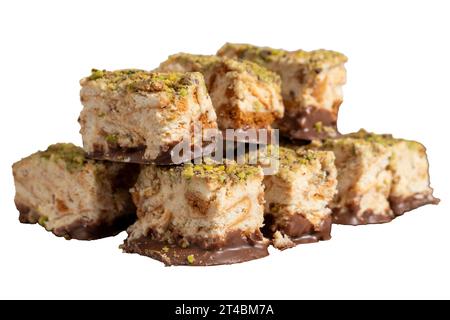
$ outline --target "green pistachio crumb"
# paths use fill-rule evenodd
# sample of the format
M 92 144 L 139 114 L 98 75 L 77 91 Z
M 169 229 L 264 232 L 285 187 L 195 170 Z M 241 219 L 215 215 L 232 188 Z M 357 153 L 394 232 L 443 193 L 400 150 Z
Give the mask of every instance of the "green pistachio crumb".
M 185 177 L 187 179 L 191 179 L 194 175 L 194 168 L 191 166 L 187 165 L 185 169 L 183 171 L 183 177 Z
M 245 172 L 240 172 L 236 175 L 241 179 L 245 179 L 246 177 L 246 176 Z
M 194 255 L 189 255 L 188 257 L 187 255 L 187 260 L 189 264 L 193 264 L 195 262 L 195 258 Z
M 42 226 L 43 227 L 45 227 L 48 220 L 48 217 L 46 216 L 40 216 L 38 222 L 38 224 Z
M 118 135 L 116 134 L 110 134 L 106 136 L 105 139 L 108 143 L 114 144 L 118 142 Z
M 206 163 L 198 164 L 186 164 L 180 168 L 182 177 L 184 177 L 187 181 L 195 177 L 201 179 L 206 179 L 212 181 L 216 181 L 222 184 L 226 182 L 234 183 L 241 182 L 258 173 L 259 171 L 258 167 L 249 165 L 239 165 L 235 163 L 220 164 L 208 163 L 206 158 L 205 160 Z
M 260 102 L 256 100 L 256 102 L 255 100 L 253 104 L 254 110 L 255 112 L 259 112 L 263 110 L 263 105 L 260 103 L 262 102 Z
M 323 123 L 320 121 L 316 122 L 314 125 L 314 129 L 319 133 L 321 133 L 323 130 Z
M 68 171 L 72 173 L 78 170 L 83 168 L 83 166 L 86 162 L 85 153 L 83 149 L 74 145 L 70 143 L 59 143 L 50 146 L 44 151 L 37 153 L 41 158 L 57 162 L 60 161 L 64 162 Z
M 179 89 L 178 94 L 182 97 L 184 97 L 188 95 L 188 89 L 184 87 L 183 87 Z
M 91 75 L 89 76 L 89 80 L 96 80 L 103 77 L 105 73 L 105 70 L 92 69 L 91 71 Z

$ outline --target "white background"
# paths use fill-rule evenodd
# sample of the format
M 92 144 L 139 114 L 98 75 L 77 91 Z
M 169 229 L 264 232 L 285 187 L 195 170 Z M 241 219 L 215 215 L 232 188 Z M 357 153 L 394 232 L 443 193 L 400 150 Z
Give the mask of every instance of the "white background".
M 0 297 L 5 298 L 255 298 L 450 298 L 449 223 L 449 139 L 450 9 L 448 1 L 338 1 L 272 1 L 71 1 L 40 1 L 0 1 L 0 95 L 1 99 L 0 214 Z M 308 49 L 324 48 L 338 50 L 348 55 L 348 78 L 339 123 L 342 132 L 354 131 L 361 127 L 381 133 L 388 132 L 400 137 L 420 140 L 427 146 L 431 165 L 432 183 L 441 205 L 423 207 L 388 224 L 358 227 L 334 226 L 332 241 L 302 246 L 283 252 L 272 251 L 271 257 L 239 265 L 203 268 L 176 267 L 166 268 L 160 263 L 144 257 L 122 253 L 118 248 L 126 234 L 93 242 L 68 241 L 55 237 L 36 226 L 20 225 L 13 201 L 14 191 L 11 167 L 13 162 L 54 142 L 65 141 L 81 143 L 77 119 L 80 109 L 78 80 L 89 74 L 92 67 L 109 69 L 128 68 L 152 69 L 169 55 L 181 51 L 212 54 L 226 41 L 251 43 L 289 49 Z

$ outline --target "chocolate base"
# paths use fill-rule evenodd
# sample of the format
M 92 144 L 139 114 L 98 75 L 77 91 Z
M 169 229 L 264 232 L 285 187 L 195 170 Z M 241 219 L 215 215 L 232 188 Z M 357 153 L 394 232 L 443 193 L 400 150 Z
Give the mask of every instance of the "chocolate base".
M 357 217 L 358 207 L 352 208 L 347 208 L 346 212 L 336 209 L 333 210 L 333 223 L 347 225 L 355 225 L 378 224 L 387 223 L 409 211 L 428 204 L 437 204 L 441 201 L 430 194 L 418 193 L 414 195 L 406 197 L 389 197 L 389 202 L 392 212 L 381 215 L 380 214 L 376 214 L 371 210 L 367 210 L 361 215 Z
M 441 200 L 437 198 L 430 194 L 423 194 L 419 193 L 408 197 L 389 197 L 389 201 L 391 208 L 396 216 L 399 216 L 407 212 L 417 208 L 428 204 L 432 204 L 437 205 Z
M 298 112 L 293 114 L 286 112 L 284 118 L 277 122 L 281 135 L 294 140 L 308 140 L 332 138 L 336 137 L 340 135 L 337 128 L 337 115 L 331 111 L 318 108 L 311 106 L 302 109 Z M 321 122 L 321 127 L 316 129 L 316 123 Z
M 76 220 L 69 225 L 50 230 L 46 230 L 59 237 L 63 237 L 67 239 L 88 240 L 94 240 L 106 237 L 114 236 L 123 231 L 137 219 L 134 213 L 132 214 L 128 214 L 118 217 L 111 223 L 105 223 L 101 221 L 92 221 L 81 219 Z M 16 207 L 19 212 L 19 222 L 27 224 L 35 224 L 39 222 L 39 218 L 42 216 L 35 210 L 26 205 L 16 202 Z
M 276 231 L 280 231 L 282 234 L 287 235 L 294 244 L 300 244 L 313 243 L 324 240 L 331 240 L 331 235 L 332 220 L 331 216 L 325 217 L 318 231 L 315 229 L 313 224 L 301 214 L 296 214 L 282 220 L 282 223 L 277 223 L 273 215 L 271 214 L 266 214 L 264 223 L 263 234 L 267 237 L 271 239 Z M 278 248 L 283 250 L 288 248 Z
M 172 165 L 181 163 L 174 163 L 172 159 L 172 151 L 180 142 L 177 141 L 161 149 L 158 155 L 155 159 L 149 159 L 145 157 L 146 146 L 140 146 L 132 148 L 125 148 L 114 145 L 109 145 L 107 152 L 101 147 L 96 147 L 94 144 L 94 151 L 87 153 L 87 156 L 92 159 L 99 160 L 104 160 L 118 162 L 122 162 L 140 164 Z M 208 152 L 211 148 L 211 142 L 205 142 L 200 151 L 196 151 L 198 155 L 201 151 L 202 155 Z M 194 145 L 190 145 L 191 155 L 185 158 L 187 159 L 182 159 L 184 162 L 189 161 L 194 159 Z M 183 158 L 183 155 L 179 156 Z
M 162 262 L 167 266 L 178 265 L 201 266 L 209 266 L 239 263 L 261 258 L 268 256 L 268 243 L 258 231 L 250 235 L 245 235 L 240 231 L 236 231 L 228 234 L 222 245 L 215 248 L 206 249 L 197 245 L 193 245 L 183 248 L 175 244 L 170 244 L 147 237 L 143 237 L 131 240 L 127 239 L 121 247 L 126 253 L 135 253 L 155 259 Z
M 143 164 L 148 164 L 153 163 L 163 165 L 173 164 L 171 157 L 171 151 L 174 145 L 167 148 L 167 150 L 162 150 L 156 159 L 149 159 L 145 158 L 145 146 L 141 146 L 134 148 L 123 148 L 117 147 L 109 148 L 109 151 L 105 151 L 98 149 L 93 152 L 86 154 L 89 158 L 97 160 L 107 160 L 111 161 L 132 163 Z
M 395 216 L 388 213 L 384 215 L 376 214 L 371 210 L 366 210 L 362 215 L 358 216 L 357 214 L 358 210 L 352 209 L 349 210 L 344 213 L 338 209 L 334 209 L 333 212 L 333 223 L 345 225 L 355 225 L 380 224 L 389 222 L 393 220 Z

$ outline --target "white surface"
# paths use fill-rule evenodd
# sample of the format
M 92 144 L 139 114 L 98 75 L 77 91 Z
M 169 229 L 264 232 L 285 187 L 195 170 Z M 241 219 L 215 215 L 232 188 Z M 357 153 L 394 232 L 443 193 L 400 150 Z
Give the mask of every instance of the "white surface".
M 1 134 L 2 140 L 1 165 L 0 298 L 319 298 L 450 298 L 449 211 L 449 108 L 450 43 L 448 39 L 450 4 L 445 1 L 374 1 L 370 4 L 365 1 L 312 1 L 302 4 L 298 1 L 73 1 L 41 1 L 0 1 L 0 25 L 1 45 L 0 58 Z M 170 54 L 181 51 L 212 54 L 226 41 L 251 43 L 291 49 L 313 49 L 322 47 L 341 51 L 349 55 L 348 78 L 339 122 L 341 131 L 346 132 L 362 127 L 379 132 L 391 132 L 397 136 L 419 140 L 427 146 L 431 164 L 432 184 L 442 201 L 440 205 L 423 207 L 389 224 L 360 227 L 334 226 L 332 241 L 298 247 L 284 252 L 273 251 L 271 257 L 240 265 L 204 268 L 164 267 L 159 263 L 140 256 L 123 254 L 118 248 L 126 234 L 93 242 L 66 241 L 55 237 L 36 226 L 22 225 L 17 220 L 18 214 L 13 204 L 14 189 L 10 165 L 15 161 L 54 142 L 63 141 L 81 142 L 77 120 L 80 109 L 78 79 L 89 74 L 91 67 L 111 69 L 134 67 L 151 69 Z

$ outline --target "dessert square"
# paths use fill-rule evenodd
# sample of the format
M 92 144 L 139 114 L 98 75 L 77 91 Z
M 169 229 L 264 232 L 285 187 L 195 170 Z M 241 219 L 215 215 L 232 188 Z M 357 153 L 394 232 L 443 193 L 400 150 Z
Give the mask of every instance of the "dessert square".
M 401 139 L 395 139 L 390 135 L 378 135 L 361 130 L 361 131 L 334 139 L 328 139 L 322 142 L 314 142 L 323 150 L 329 150 L 335 153 L 338 176 L 338 192 L 331 205 L 333 212 L 333 219 L 336 223 L 353 225 L 388 222 L 405 212 L 426 204 L 436 204 L 439 200 L 433 197 L 429 184 L 428 163 L 424 147 L 420 143 Z
M 46 229 L 61 237 L 83 240 L 91 240 L 114 235 L 126 229 L 135 219 L 135 208 L 128 190 L 134 184 L 139 169 L 137 165 L 129 164 L 110 163 L 86 159 L 83 149 L 72 144 L 60 143 L 49 146 L 47 150 L 37 152 L 13 164 L 13 173 L 16 190 L 15 199 L 16 206 L 20 213 L 19 221 L 23 223 L 38 223 Z
M 334 153 L 327 151 L 308 150 L 302 147 L 294 149 L 287 147 L 279 147 L 279 169 L 276 174 L 264 176 L 265 192 L 265 233 L 273 239 L 273 245 L 279 249 L 291 248 L 297 244 L 315 242 L 322 240 L 329 240 L 331 236 L 331 211 L 328 206 L 336 193 L 337 177 L 336 167 L 334 165 Z
M 171 149 L 182 141 L 187 141 L 193 145 L 195 126 L 199 126 L 203 129 L 213 130 L 217 128 L 216 115 L 205 86 L 203 76 L 199 73 L 155 73 L 138 70 L 129 70 L 109 71 L 93 70 L 92 75 L 81 80 L 81 101 L 84 107 L 79 119 L 84 148 L 91 158 L 128 162 L 168 164 L 172 162 Z M 203 141 L 202 131 L 199 138 Z
M 263 226 L 264 212 L 263 176 L 261 167 L 232 164 L 204 164 L 188 165 L 169 167 L 150 165 L 143 167 L 135 187 L 130 191 L 137 208 L 138 221 L 127 229 L 129 236 L 122 247 L 125 252 L 142 254 L 161 261 L 168 265 L 207 265 L 230 264 L 260 258 L 268 255 L 268 241 L 263 237 L 259 229 Z
M 247 61 L 240 61 L 214 56 L 196 55 L 181 53 L 171 56 L 159 66 L 158 71 L 165 72 L 200 72 L 204 75 L 207 88 L 218 117 L 218 125 L 220 129 L 234 129 L 269 128 L 273 121 L 282 117 L 284 110 L 281 96 L 280 79 L 278 75 L 254 63 Z
M 281 134 L 291 139 L 310 140 L 337 136 L 337 120 L 339 108 L 343 100 L 342 86 L 346 83 L 346 71 L 344 65 L 347 60 L 346 56 L 335 51 L 325 50 L 304 51 L 304 50 L 289 51 L 245 44 L 237 44 L 227 43 L 217 52 L 219 56 L 252 61 L 280 75 L 282 83 L 282 95 L 285 108 L 284 118 L 276 122 L 276 126 L 280 129 Z
M 379 143 L 388 147 L 391 151 L 391 155 L 388 168 L 392 175 L 392 181 L 388 200 L 394 215 L 398 216 L 406 212 L 427 204 L 436 204 L 440 201 L 433 196 L 433 190 L 430 186 L 429 165 L 425 147 L 420 142 L 403 139 L 397 139 L 389 134 L 380 135 L 361 130 L 349 136 Z

